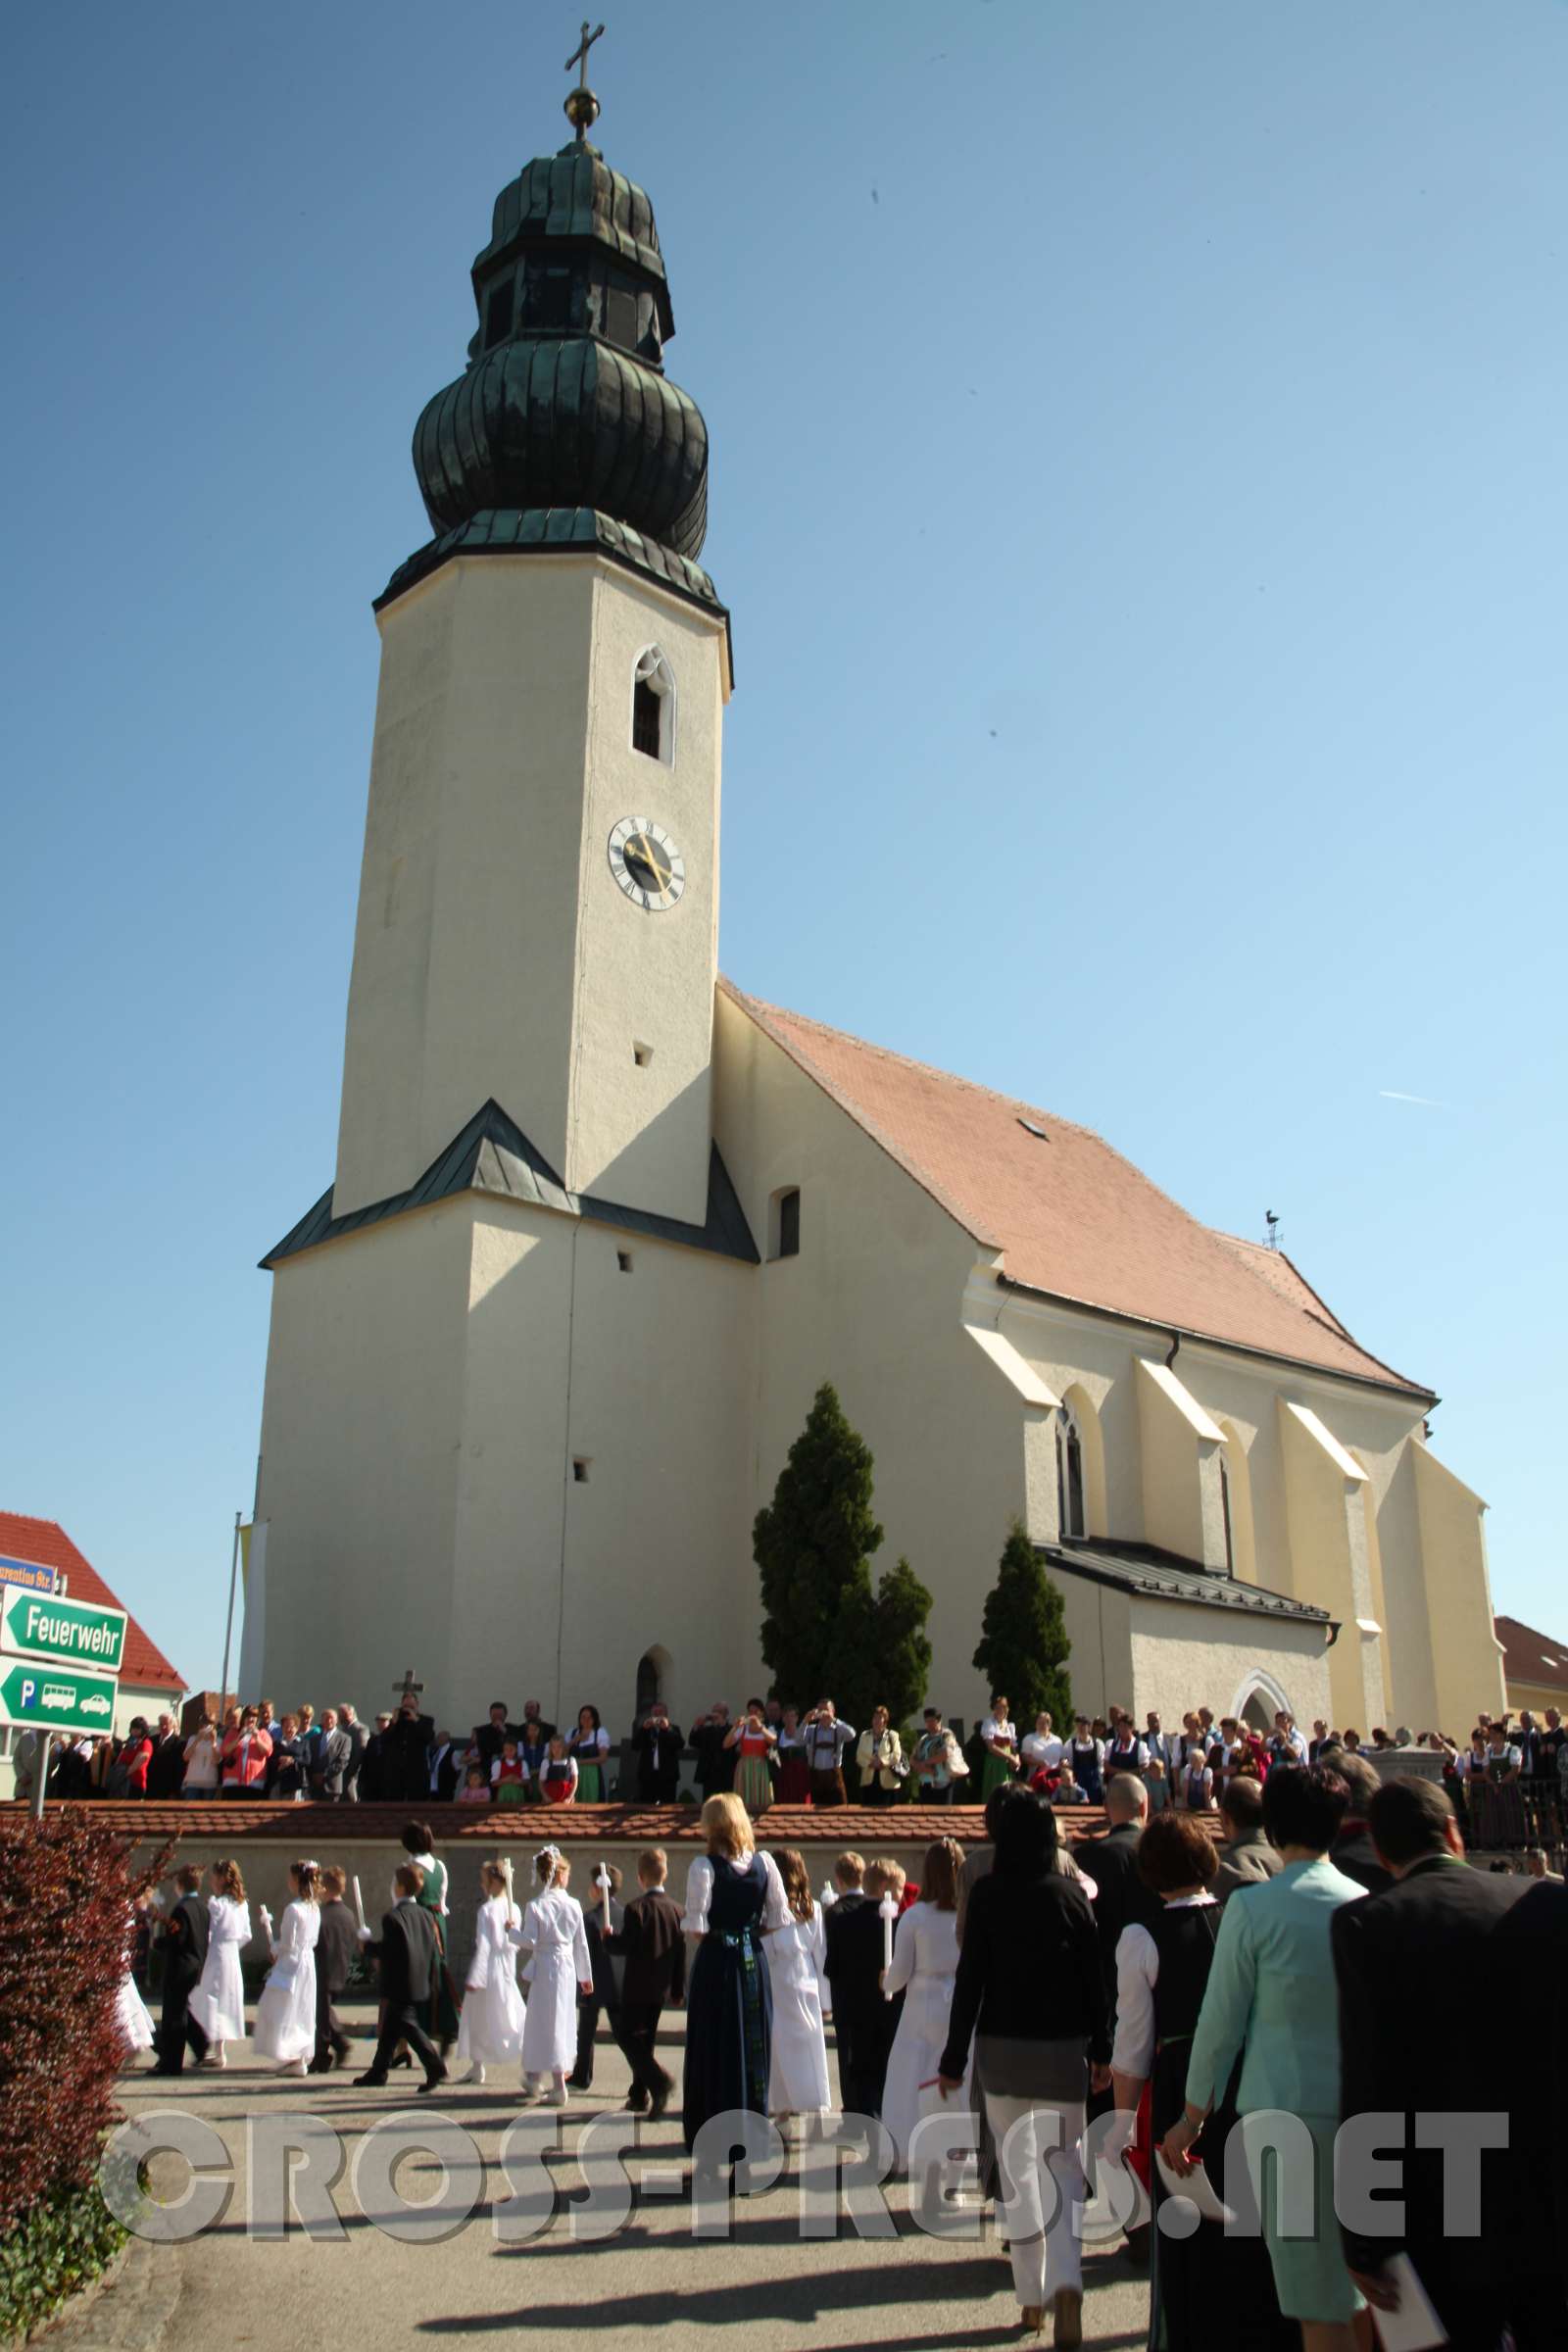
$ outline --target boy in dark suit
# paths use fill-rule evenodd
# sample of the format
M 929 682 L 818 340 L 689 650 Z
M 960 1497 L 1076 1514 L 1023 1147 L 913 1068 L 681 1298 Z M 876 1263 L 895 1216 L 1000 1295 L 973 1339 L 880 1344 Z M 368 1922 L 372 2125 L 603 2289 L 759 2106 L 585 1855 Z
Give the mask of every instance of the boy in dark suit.
M 345 2064 L 351 2044 L 334 2008 L 335 1998 L 345 1992 L 352 1976 L 358 1941 L 355 1920 L 342 1899 L 346 1882 L 344 1871 L 334 1866 L 322 1871 L 318 1936 L 316 1951 L 317 2021 L 315 2053 L 309 2072 L 327 2073 L 334 2063 Z
M 161 2024 L 157 2072 L 163 2075 L 180 2075 L 187 2045 L 198 2063 L 207 2054 L 208 2037 L 188 2012 L 189 1998 L 200 1980 L 209 1945 L 209 1914 L 200 1890 L 202 1875 L 199 1866 L 185 1864 L 173 1874 L 178 1896 L 162 1933 L 165 1965 L 163 2013 Z
M 685 1995 L 686 1952 L 680 1908 L 665 1889 L 667 1864 L 664 1849 L 654 1847 L 640 1854 L 637 1867 L 640 1893 L 625 1905 L 621 1931 L 608 1939 L 608 1949 L 624 1959 L 618 2040 L 633 2073 L 628 2111 L 647 2112 L 654 2123 L 662 2118 L 675 2086 L 673 2078 L 657 2062 L 656 2047 L 662 2008 L 680 2005 Z
M 407 2041 L 426 2071 L 419 2092 L 428 2093 L 447 2078 L 448 2071 L 439 2051 L 424 2031 L 422 2016 L 442 1961 L 434 1919 L 416 1900 L 425 1874 L 416 1864 L 400 1866 L 394 1880 L 398 1900 L 382 1918 L 380 1938 L 372 1941 L 368 1930 L 358 1930 L 358 1937 L 379 1961 L 382 2001 L 378 2040 L 369 2071 L 356 2079 L 356 2086 L 378 2086 L 387 2083 L 391 2062 L 400 2042 Z

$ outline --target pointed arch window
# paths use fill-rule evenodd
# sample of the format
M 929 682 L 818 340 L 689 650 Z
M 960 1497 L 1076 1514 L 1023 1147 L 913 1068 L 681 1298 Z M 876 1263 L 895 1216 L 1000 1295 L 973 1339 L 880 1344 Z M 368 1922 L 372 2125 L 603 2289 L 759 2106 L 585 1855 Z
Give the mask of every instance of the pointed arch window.
M 666 659 L 658 647 L 650 647 L 641 654 L 635 666 L 632 691 L 631 731 L 632 749 L 645 756 L 672 765 L 673 758 L 675 704 L 674 677 Z
M 1061 1535 L 1065 1538 L 1082 1538 L 1086 1533 L 1082 1444 L 1077 1424 L 1069 1408 L 1064 1405 L 1058 1408 L 1057 1425 L 1058 1515 Z

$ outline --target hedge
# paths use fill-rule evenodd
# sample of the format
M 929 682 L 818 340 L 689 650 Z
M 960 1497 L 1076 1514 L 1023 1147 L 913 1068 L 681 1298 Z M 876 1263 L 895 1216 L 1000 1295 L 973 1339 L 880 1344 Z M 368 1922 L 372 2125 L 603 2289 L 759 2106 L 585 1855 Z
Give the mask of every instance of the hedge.
M 133 1864 L 131 1840 L 64 1807 L 37 1824 L 19 1814 L 0 1819 L 0 2334 L 26 2327 L 102 2267 L 122 2235 L 102 2205 L 95 2179 L 104 2138 L 119 2117 L 114 2089 L 124 2053 L 115 2020 L 116 1998 L 125 1971 L 131 1906 L 166 1867 L 169 1849 L 141 1868 Z

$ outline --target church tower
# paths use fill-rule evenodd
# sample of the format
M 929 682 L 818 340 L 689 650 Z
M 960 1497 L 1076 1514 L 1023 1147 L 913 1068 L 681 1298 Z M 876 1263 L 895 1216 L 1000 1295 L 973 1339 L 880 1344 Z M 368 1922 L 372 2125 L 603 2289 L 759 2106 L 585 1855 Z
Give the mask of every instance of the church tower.
M 275 1278 L 241 1673 L 247 1690 L 386 1694 L 409 1664 L 457 1729 L 481 1718 L 495 1690 L 559 1708 L 599 1693 L 620 1722 L 671 1653 L 724 1681 L 743 1670 L 713 1577 L 745 1549 L 749 1500 L 741 1348 L 758 1252 L 711 1133 L 721 721 L 731 683 L 728 617 L 699 561 L 706 530 L 708 441 L 701 411 L 663 372 L 673 315 L 651 203 L 588 142 L 599 105 L 581 82 L 566 102 L 576 137 L 506 185 L 471 274 L 478 321 L 463 373 L 430 400 L 415 428 L 414 464 L 434 535 L 398 569 L 376 604 L 381 661 L 333 1183 L 264 1262 Z
M 715 962 L 721 710 L 730 686 L 727 618 L 698 559 L 706 532 L 708 442 L 702 412 L 662 371 L 674 318 L 651 203 L 585 137 L 598 103 L 582 88 L 566 102 L 578 134 L 559 155 L 533 161 L 496 199 L 491 237 L 471 268 L 478 321 L 465 371 L 430 400 L 414 432 L 415 467 L 435 537 L 400 568 L 377 603 L 381 666 L 349 1008 L 333 1212 L 342 1217 L 408 1191 L 490 1100 L 514 1119 L 566 1190 L 698 1224 L 705 1217 L 710 1152 L 710 1069 Z

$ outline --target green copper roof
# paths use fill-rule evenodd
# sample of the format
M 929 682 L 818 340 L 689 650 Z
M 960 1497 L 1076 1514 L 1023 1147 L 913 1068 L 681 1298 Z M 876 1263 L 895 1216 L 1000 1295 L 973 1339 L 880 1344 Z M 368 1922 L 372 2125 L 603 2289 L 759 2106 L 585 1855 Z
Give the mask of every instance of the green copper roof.
M 377 611 L 455 555 L 599 551 L 723 616 L 728 627 L 728 613 L 719 601 L 710 575 L 701 566 L 601 512 L 592 509 L 486 510 L 427 543 L 400 566 L 375 604 Z
M 428 401 L 415 430 L 413 461 L 435 537 L 396 572 L 379 602 L 382 606 L 460 548 L 527 552 L 564 544 L 559 515 L 570 515 L 573 541 L 598 545 L 714 608 L 712 583 L 696 567 L 707 530 L 708 429 L 696 402 L 664 376 L 662 355 L 674 322 L 652 206 L 645 192 L 583 141 L 528 164 L 496 199 L 491 238 L 472 266 L 478 324 L 465 371 Z
M 566 1191 L 562 1181 L 511 1117 L 492 1100 L 488 1101 L 417 1181 L 403 1193 L 338 1217 L 333 1214 L 331 1187 L 260 1263 L 267 1270 L 307 1250 L 388 1219 L 470 1192 L 508 1199 L 647 1237 L 755 1264 L 760 1261 L 742 1207 L 715 1144 L 710 1148 L 707 1215 L 701 1226 Z

